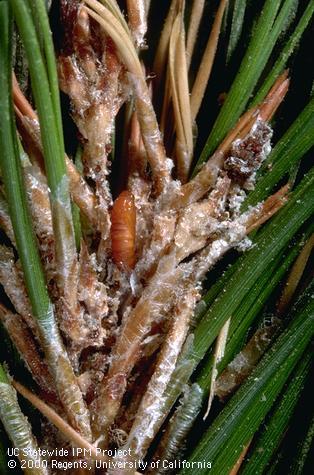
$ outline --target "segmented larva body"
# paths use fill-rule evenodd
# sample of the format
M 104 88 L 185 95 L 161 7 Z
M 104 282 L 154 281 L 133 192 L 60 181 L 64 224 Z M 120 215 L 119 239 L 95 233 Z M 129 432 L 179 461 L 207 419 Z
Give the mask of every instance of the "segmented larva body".
M 114 202 L 111 214 L 111 230 L 112 252 L 112 256 L 115 263 L 121 268 L 133 269 L 135 264 L 135 246 L 136 224 L 136 212 L 133 194 L 128 191 L 123 191 Z

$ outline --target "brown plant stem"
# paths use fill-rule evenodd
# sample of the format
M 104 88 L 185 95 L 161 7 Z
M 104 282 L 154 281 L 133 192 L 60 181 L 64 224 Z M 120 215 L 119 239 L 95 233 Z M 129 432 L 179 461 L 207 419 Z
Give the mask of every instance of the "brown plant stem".
M 28 327 L 37 338 L 38 336 L 38 329 L 35 321 L 32 315 L 32 310 L 25 286 L 21 269 L 15 261 L 14 254 L 12 249 L 4 246 L 0 246 L 1 255 L 0 262 L 0 280 L 5 292 L 14 306 L 16 311 L 19 313 Z
M 47 418 L 64 436 L 68 440 L 72 442 L 75 447 L 78 447 L 86 451 L 90 456 L 92 460 L 98 460 L 106 462 L 107 458 L 103 456 L 101 452 L 97 451 L 97 447 L 88 441 L 77 432 L 61 417 L 50 407 L 45 403 L 41 400 L 33 393 L 17 381 L 12 381 L 12 384 L 15 389 Z
M 214 387 L 212 396 L 216 395 L 222 400 L 230 396 L 249 375 L 252 371 L 271 343 L 273 337 L 277 334 L 280 327 L 280 322 L 278 319 L 269 326 L 257 330 L 244 347 L 227 366 L 217 379 Z
M 217 48 L 220 32 L 223 16 L 228 0 L 221 0 L 213 25 L 210 35 L 200 66 L 199 66 L 197 75 L 194 82 L 191 94 L 191 108 L 192 120 L 195 120 L 201 105 L 206 89 L 211 72 Z
M 233 142 L 238 139 L 242 139 L 248 134 L 257 118 L 258 117 L 266 122 L 271 120 L 277 109 L 284 99 L 288 89 L 290 81 L 287 77 L 287 70 L 281 75 L 279 76 L 272 87 L 264 100 L 261 104 L 250 109 L 242 115 L 236 124 L 218 148 L 218 150 L 226 154 L 230 148 L 232 143 Z
M 154 427 L 161 415 L 160 410 L 162 406 L 163 394 L 174 370 L 177 359 L 187 334 L 197 298 L 197 291 L 192 287 L 185 292 L 180 302 L 176 305 L 169 331 L 163 344 L 158 357 L 156 367 L 143 396 L 134 421 L 126 443 L 125 447 L 130 448 L 135 457 L 143 458 L 155 434 Z
M 273 216 L 288 200 L 288 193 L 291 187 L 287 184 L 288 185 L 283 186 L 279 191 L 272 195 L 260 206 L 256 208 L 254 212 L 250 214 L 246 223 L 247 234 L 248 234 L 260 226 Z
M 20 354 L 33 377 L 33 378 L 48 397 L 54 401 L 58 401 L 58 397 L 54 389 L 54 384 L 47 365 L 40 354 L 37 346 L 32 334 L 18 314 L 13 314 L 6 309 L 1 303 L 0 306 L 0 319 L 7 331 L 10 337 Z
M 181 8 L 174 22 L 170 39 L 169 48 L 169 65 L 170 91 L 174 112 L 174 126 L 176 133 L 175 153 L 177 161 L 177 175 L 181 182 L 186 182 L 188 177 L 192 159 L 193 147 L 193 142 L 192 123 L 190 109 L 189 87 L 188 82 L 188 74 L 186 60 L 184 19 L 183 16 L 184 11 Z
M 294 295 L 305 269 L 314 246 L 314 233 L 308 240 L 305 244 L 301 252 L 293 265 L 281 296 L 277 304 L 277 311 L 279 315 L 283 315 L 287 309 Z
M 147 157 L 152 169 L 153 177 L 157 194 L 161 193 L 171 180 L 171 171 L 172 163 L 166 156 L 157 121 L 151 101 L 149 91 L 143 73 L 142 67 L 129 34 L 113 14 L 99 3 L 94 0 L 83 0 L 89 7 L 84 7 L 90 16 L 95 19 L 114 42 L 122 61 L 129 72 L 128 76 L 135 96 L 135 104 L 141 129 L 143 141 L 147 152 Z
M 138 120 L 136 112 L 134 111 L 131 118 L 130 127 L 130 134 L 128 142 L 128 148 L 129 168 L 128 172 L 129 178 L 135 173 L 138 172 L 139 175 L 144 177 L 147 164 L 147 160 L 146 153 L 143 142 L 140 130 L 140 126 Z
M 205 0 L 194 0 L 191 12 L 187 36 L 186 50 L 187 60 L 187 66 L 189 70 L 196 41 L 199 28 L 203 13 L 205 4 Z
M 166 207 L 178 209 L 194 202 L 201 198 L 215 185 L 219 172 L 224 162 L 224 159 L 233 143 L 237 139 L 243 139 L 250 131 L 259 115 L 264 120 L 270 120 L 283 100 L 288 90 L 289 84 L 289 78 L 288 80 L 286 70 L 276 81 L 262 104 L 249 110 L 242 115 L 235 126 L 229 133 L 213 155 L 202 167 L 196 175 L 187 183 L 182 186 L 177 194 L 174 194 L 165 200 Z
M 137 48 L 142 48 L 144 45 L 144 39 L 147 29 L 147 21 L 146 4 L 145 0 L 127 0 L 127 6 L 128 18 L 131 31 Z
M 175 284 L 177 285 L 183 274 L 181 268 L 175 268 L 175 263 L 174 259 L 163 258 L 159 264 L 158 269 L 148 285 L 143 292 L 141 297 L 124 324 L 122 330 L 112 351 L 112 361 L 106 377 L 104 381 L 99 388 L 99 392 L 97 398 L 93 404 L 92 411 L 94 416 L 93 427 L 96 438 L 104 433 L 114 420 L 120 407 L 121 401 L 125 391 L 127 378 L 139 357 L 140 344 L 144 337 L 150 330 L 151 323 L 160 311 L 160 306 L 173 297 L 173 292 Z
M 229 475 L 237 475 L 245 458 L 250 446 L 252 439 L 251 439 L 248 444 L 244 447 L 242 452 L 241 453 L 239 458 L 234 466 L 230 472 Z
M 42 148 L 40 142 L 40 135 L 38 119 L 37 115 L 21 91 L 14 75 L 13 77 L 13 97 L 16 111 L 22 136 L 26 136 L 29 142 L 35 149 L 35 155 L 33 155 L 37 160 L 38 165 L 44 170 L 42 155 Z M 65 157 L 70 188 L 73 199 L 92 224 L 96 226 L 97 220 L 96 212 L 97 208 L 97 202 L 93 193 L 71 160 L 67 156 Z
M 156 53 L 153 66 L 153 71 L 156 73 L 155 88 L 157 92 L 164 75 L 166 69 L 167 61 L 167 55 L 171 33 L 174 21 L 178 11 L 178 0 L 172 0 L 170 6 L 161 34 Z

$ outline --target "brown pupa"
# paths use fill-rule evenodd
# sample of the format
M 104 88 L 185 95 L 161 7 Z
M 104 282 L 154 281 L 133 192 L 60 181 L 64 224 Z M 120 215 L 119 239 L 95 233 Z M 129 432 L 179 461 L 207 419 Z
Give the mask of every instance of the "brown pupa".
M 136 212 L 133 194 L 128 191 L 123 191 L 114 202 L 111 214 L 111 230 L 112 252 L 112 256 L 115 263 L 121 268 L 133 269 L 136 261 L 135 254 L 136 217 Z

